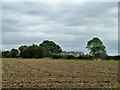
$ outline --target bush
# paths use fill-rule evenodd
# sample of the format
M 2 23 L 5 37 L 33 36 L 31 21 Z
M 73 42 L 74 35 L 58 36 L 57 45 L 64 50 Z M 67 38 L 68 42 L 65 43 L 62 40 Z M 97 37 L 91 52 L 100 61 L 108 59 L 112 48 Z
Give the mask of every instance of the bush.
M 89 59 L 92 60 L 93 58 L 93 56 L 89 56 Z
M 62 55 L 58 54 L 52 54 L 52 58 L 54 59 L 58 59 L 62 58 Z
M 114 58 L 111 56 L 107 56 L 101 59 L 104 60 L 109 60 Z
M 77 58 L 82 59 L 84 59 L 84 57 L 85 56 L 81 55 Z
M 93 58 L 93 56 L 87 54 L 83 56 L 79 56 L 79 60 L 81 57 L 83 59 L 87 59 L 92 60 Z
M 112 59 L 116 60 L 120 60 L 120 56 L 114 56 L 114 58 Z
M 67 59 L 75 59 L 75 56 L 71 55 L 67 55 Z
M 89 56 L 88 55 L 84 55 L 84 59 L 89 59 Z
M 107 60 L 120 60 L 120 56 L 107 56 L 102 59 L 105 60 L 103 59 Z

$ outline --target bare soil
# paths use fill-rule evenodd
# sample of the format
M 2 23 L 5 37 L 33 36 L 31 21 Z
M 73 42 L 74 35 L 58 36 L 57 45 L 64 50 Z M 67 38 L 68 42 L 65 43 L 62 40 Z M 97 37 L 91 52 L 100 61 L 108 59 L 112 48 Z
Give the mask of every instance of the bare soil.
M 5 88 L 107 88 L 109 87 L 114 88 L 118 86 L 118 62 L 116 61 L 82 61 L 64 60 L 53 60 L 35 59 L 25 59 L 15 58 L 6 58 L 2 59 L 2 87 Z

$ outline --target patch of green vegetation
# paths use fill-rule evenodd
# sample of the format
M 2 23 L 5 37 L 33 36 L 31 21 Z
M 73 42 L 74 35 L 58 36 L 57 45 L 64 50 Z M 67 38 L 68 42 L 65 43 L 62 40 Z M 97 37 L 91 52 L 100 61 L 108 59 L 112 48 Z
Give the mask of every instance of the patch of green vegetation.
M 46 69 L 42 67 L 41 66 L 41 70 L 45 71 Z
M 48 74 L 47 73 L 43 73 L 44 76 L 48 76 Z
M 120 90 L 120 83 L 119 83 L 116 88 L 116 90 Z
M 120 61 L 120 60 L 98 60 L 92 59 L 94 60 L 86 59 L 53 59 L 50 57 L 44 57 L 46 58 L 42 58 L 42 60 L 65 60 L 78 61 L 113 61 L 117 62 Z

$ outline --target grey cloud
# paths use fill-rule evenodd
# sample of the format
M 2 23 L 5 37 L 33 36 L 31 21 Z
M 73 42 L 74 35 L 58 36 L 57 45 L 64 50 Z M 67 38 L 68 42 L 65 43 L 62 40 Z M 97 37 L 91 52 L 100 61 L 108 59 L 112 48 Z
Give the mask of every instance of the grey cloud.
M 59 44 L 62 48 L 64 50 L 72 50 L 79 51 L 88 52 L 85 48 L 87 41 L 91 39 L 95 36 L 96 36 L 100 37 L 108 48 L 107 49 L 108 53 L 111 54 L 116 53 L 117 55 L 117 49 L 116 51 L 117 45 L 117 34 L 118 36 L 117 27 L 118 27 L 117 20 L 117 3 L 69 3 L 44 3 L 46 2 L 37 3 L 33 2 L 29 3 L 24 3 L 20 2 L 18 3 L 3 3 L 2 10 L 3 10 L 2 17 L 3 15 L 2 20 L 3 42 L 3 49 L 10 49 L 14 47 L 17 48 L 21 45 L 25 45 L 23 44 L 29 45 L 33 43 L 38 44 L 44 40 L 52 40 Z M 115 51 L 113 52 L 110 51 Z

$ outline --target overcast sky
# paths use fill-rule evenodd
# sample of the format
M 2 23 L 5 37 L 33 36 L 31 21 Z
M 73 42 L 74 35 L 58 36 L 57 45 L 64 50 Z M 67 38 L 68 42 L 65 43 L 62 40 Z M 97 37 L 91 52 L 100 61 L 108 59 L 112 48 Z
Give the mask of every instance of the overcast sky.
M 72 2 L 58 2 L 54 3 L 40 2 L 11 2 L 3 2 L 2 5 L 2 49 L 5 50 L 9 50 L 13 48 L 17 48 L 22 45 L 32 45 L 33 43 L 38 45 L 39 44 L 44 40 L 51 40 L 60 45 L 63 50 L 70 51 L 82 51 L 85 53 L 89 52 L 87 51 L 85 47 L 86 47 L 88 41 L 96 36 L 100 38 L 103 42 L 103 43 L 106 47 L 107 53 L 110 55 L 117 55 L 118 53 L 118 3 L 116 2 L 87 2 L 78 3 Z

